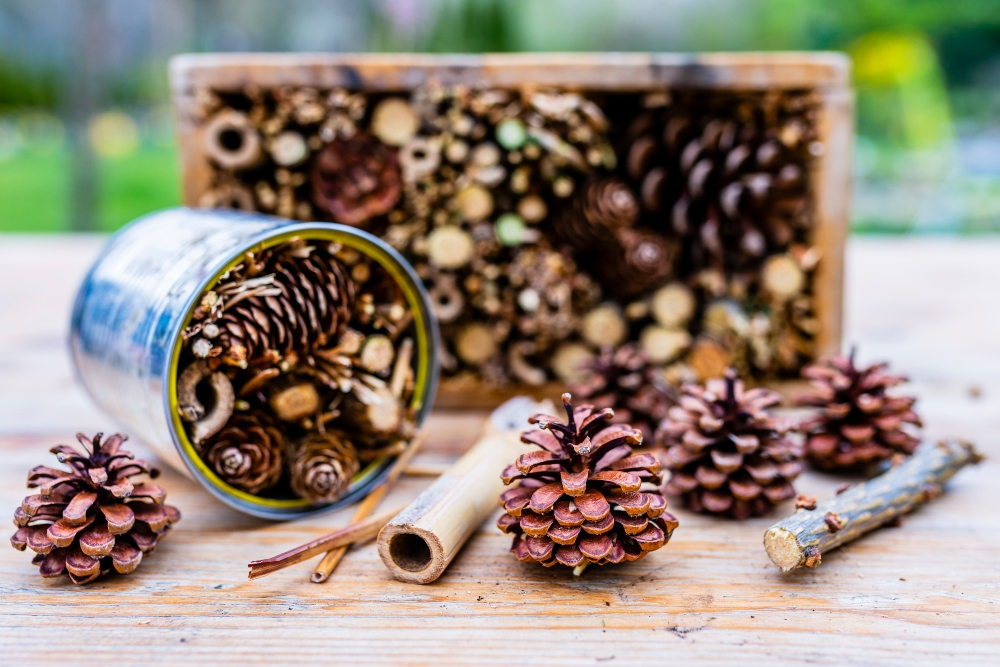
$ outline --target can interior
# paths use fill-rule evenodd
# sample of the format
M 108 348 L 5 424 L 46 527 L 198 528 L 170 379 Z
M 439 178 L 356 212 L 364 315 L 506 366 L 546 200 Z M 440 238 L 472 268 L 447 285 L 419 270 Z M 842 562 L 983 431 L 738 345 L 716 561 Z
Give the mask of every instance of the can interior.
M 216 284 L 222 276 L 240 263 L 246 251 L 256 248 L 266 249 L 295 238 L 311 241 L 335 242 L 358 251 L 378 263 L 398 284 L 413 315 L 416 365 L 413 394 L 409 405 L 415 412 L 418 425 L 425 415 L 434 389 L 433 360 L 436 348 L 425 295 L 397 258 L 378 240 L 364 232 L 328 223 L 304 223 L 285 227 L 256 237 L 244 245 L 200 286 L 188 306 L 178 332 L 184 331 L 190 324 L 196 307 L 205 291 Z M 274 499 L 253 495 L 227 484 L 204 462 L 189 438 L 178 411 L 177 386 L 178 366 L 183 342 L 179 332 L 167 365 L 167 397 L 175 443 L 186 463 L 199 475 L 221 493 L 224 500 L 238 501 L 238 508 L 268 514 L 296 514 L 341 504 L 355 496 L 367 485 L 377 479 L 395 457 L 372 461 L 356 475 L 341 500 L 329 505 L 315 505 L 302 498 Z

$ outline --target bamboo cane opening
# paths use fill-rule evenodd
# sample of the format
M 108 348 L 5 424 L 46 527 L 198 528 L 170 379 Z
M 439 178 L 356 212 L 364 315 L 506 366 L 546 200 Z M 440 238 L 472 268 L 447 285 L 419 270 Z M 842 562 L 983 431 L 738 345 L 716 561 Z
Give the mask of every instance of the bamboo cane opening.
M 391 538 L 389 545 L 389 556 L 398 567 L 408 571 L 415 572 L 425 569 L 431 562 L 431 551 L 427 542 L 417 534 L 411 533 L 399 533 Z

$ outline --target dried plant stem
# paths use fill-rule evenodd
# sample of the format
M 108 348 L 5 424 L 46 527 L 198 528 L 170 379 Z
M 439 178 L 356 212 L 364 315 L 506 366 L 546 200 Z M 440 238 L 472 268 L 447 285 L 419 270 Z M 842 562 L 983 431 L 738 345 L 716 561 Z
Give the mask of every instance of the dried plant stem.
M 436 477 L 441 475 L 450 467 L 450 463 L 424 463 L 422 464 L 412 464 L 405 470 L 404 474 L 409 477 Z
M 772 561 L 784 571 L 802 567 L 817 567 L 820 563 L 822 554 L 892 521 L 941 494 L 943 484 L 965 465 L 978 463 L 982 458 L 969 442 L 947 440 L 919 449 L 913 457 L 877 478 L 850 488 L 843 493 L 821 503 L 812 510 L 800 510 L 768 529 L 764 537 L 764 545 Z
M 375 537 L 384 525 L 403 509 L 403 505 L 392 510 L 350 525 L 311 542 L 271 558 L 254 561 L 248 564 L 249 569 L 248 578 L 253 580 L 309 559 L 316 555 L 338 547 L 348 545 Z
M 366 519 L 382 500 L 389 490 L 407 468 L 413 457 L 424 441 L 424 434 L 419 434 L 399 456 L 383 482 L 369 493 L 359 504 L 351 521 L 354 524 Z M 322 583 L 326 581 L 340 562 L 350 545 L 345 545 L 329 550 L 311 576 L 310 580 L 314 583 Z

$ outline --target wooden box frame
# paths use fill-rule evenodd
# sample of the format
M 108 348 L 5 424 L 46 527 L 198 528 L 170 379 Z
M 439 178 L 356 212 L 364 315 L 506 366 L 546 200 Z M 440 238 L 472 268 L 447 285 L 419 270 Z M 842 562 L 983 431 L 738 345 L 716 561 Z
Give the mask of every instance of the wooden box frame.
M 212 169 L 203 148 L 204 140 L 193 112 L 196 91 L 203 88 L 238 91 L 250 83 L 263 87 L 286 86 L 335 87 L 374 92 L 399 92 L 411 90 L 431 78 L 446 84 L 456 83 L 522 90 L 543 87 L 588 91 L 633 92 L 691 88 L 722 91 L 814 90 L 819 98 L 817 128 L 819 141 L 826 149 L 815 161 L 811 174 L 815 222 L 812 241 L 823 254 L 813 282 L 816 313 L 821 325 L 816 344 L 821 356 L 841 349 L 843 300 L 843 254 L 848 225 L 850 190 L 850 163 L 853 133 L 853 96 L 850 86 L 850 62 L 845 55 L 833 53 L 721 53 L 691 54 L 594 53 L 590 54 L 505 54 L 436 56 L 411 54 L 206 54 L 177 56 L 170 62 L 170 77 L 178 119 L 184 203 L 194 207 L 211 183 Z M 468 386 L 452 387 L 443 381 L 437 402 L 440 407 L 488 407 L 517 392 L 549 397 L 562 389 L 553 384 L 540 387 L 515 386 L 506 391 L 469 390 Z M 791 383 L 783 382 L 776 388 L 787 389 Z

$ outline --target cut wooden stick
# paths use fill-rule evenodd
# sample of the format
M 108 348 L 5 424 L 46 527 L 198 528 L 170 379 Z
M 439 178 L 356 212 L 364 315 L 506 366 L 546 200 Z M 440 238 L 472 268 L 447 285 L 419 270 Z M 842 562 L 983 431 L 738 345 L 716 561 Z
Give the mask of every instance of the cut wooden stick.
M 351 521 L 352 524 L 363 520 L 371 514 L 394 484 L 409 465 L 414 455 L 423 443 L 424 435 L 420 432 L 411 442 L 396 460 L 386 477 L 379 486 L 372 490 L 359 504 Z M 327 580 L 341 560 L 349 547 L 349 544 L 331 549 L 324 557 L 311 576 L 310 580 L 314 583 L 321 583 Z
M 335 548 L 348 545 L 375 537 L 383 526 L 403 508 L 401 506 L 395 509 L 347 526 L 339 530 L 306 544 L 271 558 L 254 561 L 249 564 L 248 579 L 256 579 L 301 562 Z
M 867 482 L 857 485 L 809 510 L 801 509 L 767 530 L 764 537 L 764 546 L 771 560 L 784 571 L 802 567 L 812 568 L 820 564 L 822 554 L 853 540 L 872 530 L 891 522 L 941 494 L 944 483 L 965 465 L 978 463 L 982 458 L 970 443 L 953 439 L 919 449 L 915 455 L 898 466 Z
M 405 582 L 427 584 L 439 577 L 469 537 L 496 508 L 499 495 L 504 488 L 500 475 L 505 465 L 515 458 L 523 447 L 519 436 L 529 415 L 536 412 L 553 411 L 551 403 L 540 404 L 526 397 L 513 398 L 494 411 L 477 443 L 431 486 L 417 497 L 406 509 L 388 523 L 379 534 L 378 543 L 379 554 L 386 566 L 395 577 Z

